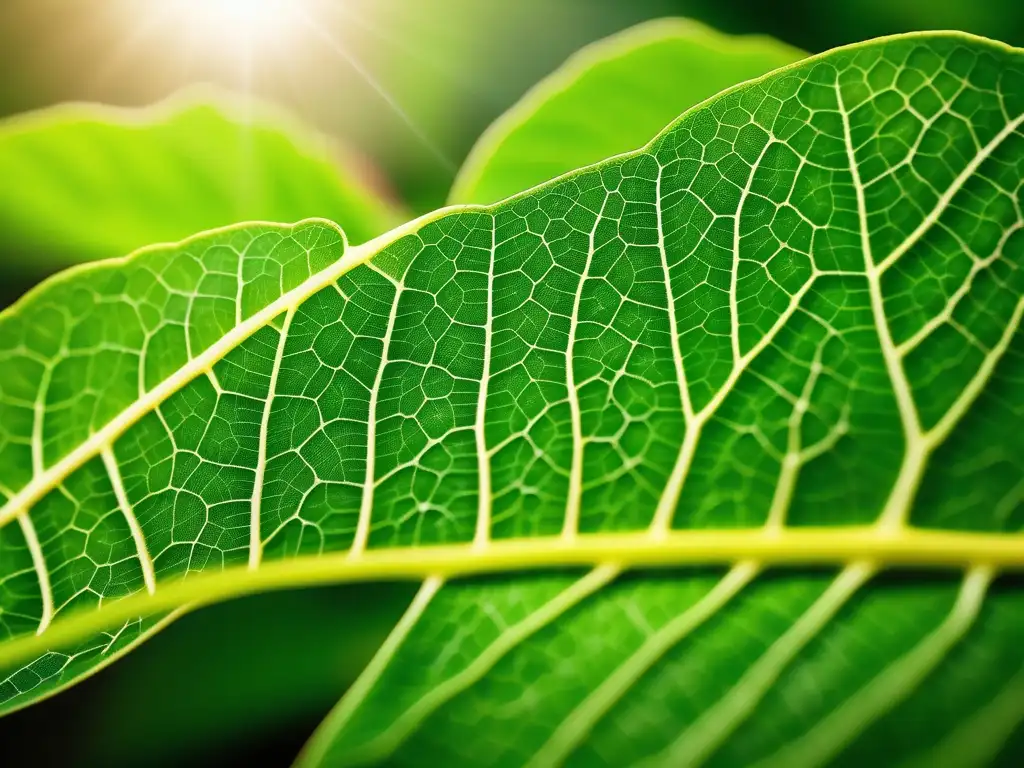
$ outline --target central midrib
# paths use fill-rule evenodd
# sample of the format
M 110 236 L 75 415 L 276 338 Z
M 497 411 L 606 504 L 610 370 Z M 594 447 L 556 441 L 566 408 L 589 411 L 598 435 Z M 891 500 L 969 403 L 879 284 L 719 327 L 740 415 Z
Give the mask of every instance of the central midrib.
M 463 543 L 368 550 L 354 557 L 345 552 L 268 561 L 251 571 L 244 562 L 215 573 L 193 573 L 189 577 L 158 584 L 154 595 L 142 592 L 108 603 L 99 609 L 56 620 L 44 634 L 19 638 L 0 645 L 0 665 L 7 665 L 130 620 L 189 605 L 194 606 L 261 591 L 336 583 L 459 577 L 491 573 L 511 573 L 609 564 L 628 569 L 723 565 L 749 560 L 767 567 L 841 567 L 852 562 L 869 562 L 878 568 L 901 567 L 958 570 L 984 565 L 1000 571 L 1024 571 L 1024 535 L 906 528 L 891 532 L 871 525 L 775 529 L 758 528 L 676 530 L 656 537 L 645 531 L 580 534 L 571 541 L 558 536 L 493 540 L 485 546 Z

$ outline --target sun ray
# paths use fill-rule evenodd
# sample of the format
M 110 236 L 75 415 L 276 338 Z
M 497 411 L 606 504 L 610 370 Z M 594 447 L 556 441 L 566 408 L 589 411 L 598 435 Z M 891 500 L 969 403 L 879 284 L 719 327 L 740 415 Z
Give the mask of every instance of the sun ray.
M 147 5 L 145 13 L 135 18 L 125 35 L 120 36 L 118 43 L 102 61 L 86 81 L 90 92 L 100 91 L 108 85 L 115 74 L 120 73 L 132 57 L 139 53 L 145 43 L 150 42 L 159 35 L 159 31 L 168 21 L 171 8 L 165 5 Z
M 403 122 L 410 131 L 441 165 L 453 175 L 457 169 L 456 164 L 416 123 L 397 100 L 359 60 L 308 14 L 305 9 L 297 7 L 296 12 L 302 19 L 305 26 L 316 35 L 341 58 L 351 66 Z
M 359 12 L 351 3 L 330 4 L 329 8 L 345 18 L 346 22 L 356 25 L 382 43 L 405 55 L 429 66 L 440 75 L 458 84 L 466 91 L 492 104 L 500 103 L 495 97 L 493 91 L 477 78 L 471 76 L 466 68 L 448 66 L 442 61 L 427 54 L 425 50 L 410 45 L 408 41 L 397 36 L 371 18 Z

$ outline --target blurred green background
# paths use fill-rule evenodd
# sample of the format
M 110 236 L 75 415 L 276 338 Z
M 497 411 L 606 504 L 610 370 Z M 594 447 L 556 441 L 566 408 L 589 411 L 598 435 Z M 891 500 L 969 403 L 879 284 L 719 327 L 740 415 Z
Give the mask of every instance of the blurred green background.
M 688 16 L 727 33 L 765 33 L 811 53 L 881 35 L 923 29 L 960 29 L 1018 44 L 1024 43 L 1024 6 L 1017 0 L 797 0 L 779 4 L 757 0 L 317 0 L 310 4 L 324 34 L 298 33 L 303 39 L 290 41 L 285 30 L 277 44 L 256 52 L 252 66 L 245 66 L 213 34 L 187 35 L 174 23 L 146 23 L 148 8 L 179 0 L 2 0 L 0 14 L 0 114 L 11 114 L 67 100 L 86 100 L 128 105 L 148 104 L 191 82 L 210 81 L 238 89 L 251 90 L 289 107 L 309 122 L 370 157 L 415 213 L 441 205 L 459 164 L 483 129 L 532 85 L 582 45 L 643 20 L 663 16 Z
M 412 215 L 442 206 L 458 167 L 484 128 L 580 46 L 648 18 L 689 16 L 726 32 L 768 34 L 811 53 L 880 35 L 923 29 L 960 29 L 1024 46 L 1024 4 L 1019 0 L 801 0 L 777 4 L 758 0 L 317 0 L 311 2 L 320 32 L 291 35 L 286 31 L 243 58 L 214 29 L 190 30 L 152 20 L 154 7 L 179 0 L 0 0 L 0 117 L 70 101 L 90 101 L 129 106 L 149 104 L 191 83 L 210 82 L 282 104 L 360 159 L 377 188 Z M 3 764 L 133 766 L 158 757 L 162 765 L 287 765 L 316 725 L 369 658 L 412 595 L 410 584 L 326 589 L 252 597 L 190 614 L 122 661 L 64 695 L 0 721 Z M 0 307 L 10 303 L 46 273 L 24 246 L 0 230 Z

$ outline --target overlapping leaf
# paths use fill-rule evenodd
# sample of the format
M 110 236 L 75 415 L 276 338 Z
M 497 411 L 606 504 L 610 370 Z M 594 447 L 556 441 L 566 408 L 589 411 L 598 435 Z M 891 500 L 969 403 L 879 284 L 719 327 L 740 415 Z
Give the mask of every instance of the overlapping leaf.
M 327 223 L 233 228 L 55 280 L 3 316 L 1 568 L 8 707 L 51 691 L 71 664 L 96 664 L 139 628 L 139 617 L 250 588 L 334 579 L 429 576 L 406 618 L 306 752 L 307 763 L 506 764 L 864 764 L 884 744 L 886 758 L 980 762 L 997 753 L 1024 713 L 1020 696 L 1021 588 L 1005 571 L 1020 568 L 1024 382 L 1022 189 L 1024 65 L 1020 52 L 958 35 L 890 39 L 829 53 L 733 90 L 687 114 L 643 150 L 575 173 L 494 207 L 448 209 L 345 253 L 341 234 Z M 121 634 L 88 635 L 124 620 Z M 882 569 L 917 564 L 920 576 Z

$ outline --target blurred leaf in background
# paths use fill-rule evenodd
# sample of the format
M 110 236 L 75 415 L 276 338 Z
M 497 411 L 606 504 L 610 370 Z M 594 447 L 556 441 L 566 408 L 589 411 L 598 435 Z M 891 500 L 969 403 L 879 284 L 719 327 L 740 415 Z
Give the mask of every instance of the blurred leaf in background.
M 471 152 L 454 183 L 449 202 L 491 204 L 567 172 L 637 148 L 689 108 L 727 88 L 796 61 L 806 54 L 768 37 L 730 37 L 690 20 L 664 19 L 637 26 L 582 49 L 553 74 L 539 83 L 486 131 Z
M 330 151 L 326 139 L 313 135 L 270 107 L 228 94 L 200 89 L 141 110 L 70 104 L 8 119 L 0 128 L 0 178 L 13 181 L 0 187 L 0 225 L 5 240 L 30 258 L 5 260 L 4 271 L 53 269 L 92 259 L 120 256 L 149 244 L 179 240 L 196 232 L 247 220 L 292 222 L 311 217 L 325 217 L 342 224 L 351 243 L 363 242 L 399 224 L 406 216 L 385 199 L 382 180 L 371 183 L 369 168 L 352 157 Z

